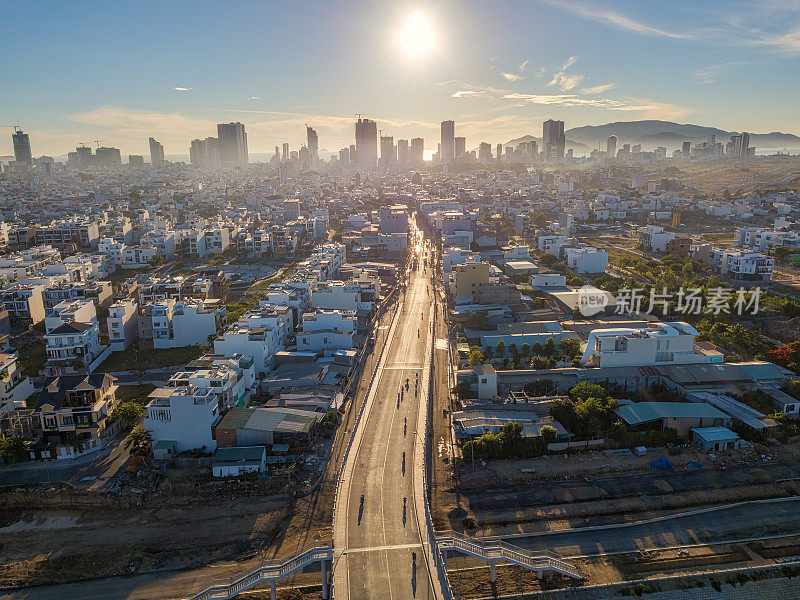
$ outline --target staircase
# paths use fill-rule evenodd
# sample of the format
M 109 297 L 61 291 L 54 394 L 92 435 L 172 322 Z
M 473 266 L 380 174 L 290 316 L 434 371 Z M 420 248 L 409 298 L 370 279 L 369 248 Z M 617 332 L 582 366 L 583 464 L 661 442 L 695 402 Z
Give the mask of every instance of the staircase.
M 449 550 L 455 550 L 491 563 L 493 572 L 494 563 L 501 560 L 543 573 L 545 571 L 555 571 L 576 579 L 582 579 L 582 575 L 577 567 L 552 552 L 539 552 L 533 553 L 498 539 L 479 540 L 466 535 L 451 531 L 437 534 L 436 539 L 437 548 L 440 553 Z
M 274 598 L 275 582 L 314 562 L 322 562 L 323 598 L 327 597 L 327 580 L 325 565 L 327 561 L 331 561 L 333 557 L 333 549 L 331 543 L 317 543 L 306 546 L 295 553 L 286 557 L 264 561 L 259 565 L 231 578 L 213 580 L 200 592 L 186 600 L 228 600 L 245 590 L 265 581 L 270 581 L 272 585 L 271 592 Z

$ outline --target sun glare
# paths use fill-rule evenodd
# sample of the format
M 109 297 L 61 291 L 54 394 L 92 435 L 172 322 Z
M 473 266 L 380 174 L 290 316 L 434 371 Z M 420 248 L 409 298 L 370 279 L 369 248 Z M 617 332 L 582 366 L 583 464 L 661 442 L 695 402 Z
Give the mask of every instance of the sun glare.
M 433 49 L 435 42 L 435 36 L 430 22 L 425 14 L 421 11 L 417 10 L 410 14 L 399 33 L 397 39 L 398 45 L 402 48 L 406 55 L 413 58 L 425 56 Z

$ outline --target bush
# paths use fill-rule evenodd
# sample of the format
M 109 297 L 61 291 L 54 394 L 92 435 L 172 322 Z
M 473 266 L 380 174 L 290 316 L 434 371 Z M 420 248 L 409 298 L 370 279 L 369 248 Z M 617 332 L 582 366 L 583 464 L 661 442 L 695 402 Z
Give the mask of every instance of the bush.
M 535 458 L 543 455 L 546 451 L 546 443 L 542 437 L 526 438 L 522 437 L 522 425 L 518 423 L 507 423 L 500 433 L 487 433 L 465 443 L 462 449 L 462 454 L 465 460 L 478 459 L 506 459 Z

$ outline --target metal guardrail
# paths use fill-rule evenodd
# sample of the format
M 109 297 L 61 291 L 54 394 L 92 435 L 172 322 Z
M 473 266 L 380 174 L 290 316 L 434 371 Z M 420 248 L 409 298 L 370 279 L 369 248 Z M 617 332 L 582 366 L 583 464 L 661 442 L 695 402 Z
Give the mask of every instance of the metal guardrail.
M 583 579 L 580 570 L 574 565 L 552 552 L 547 551 L 535 552 L 530 552 L 499 539 L 481 540 L 457 532 L 452 531 L 444 533 L 437 534 L 436 542 L 438 551 L 455 550 L 486 561 L 493 561 L 504 560 L 537 571 L 556 571 L 576 579 Z
M 263 581 L 277 581 L 312 563 L 322 561 L 331 561 L 333 557 L 333 546 L 327 543 L 314 543 L 287 557 L 265 561 L 255 567 L 229 578 L 214 579 L 198 594 L 192 596 L 187 600 L 227 600 Z

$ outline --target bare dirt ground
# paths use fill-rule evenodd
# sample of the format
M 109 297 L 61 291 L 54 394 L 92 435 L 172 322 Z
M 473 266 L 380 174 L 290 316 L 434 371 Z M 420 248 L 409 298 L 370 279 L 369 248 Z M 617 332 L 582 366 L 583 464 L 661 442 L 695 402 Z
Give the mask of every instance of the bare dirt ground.
M 755 161 L 751 161 L 746 164 L 705 163 L 681 165 L 679 177 L 683 180 L 685 186 L 710 194 L 722 194 L 726 189 L 733 193 L 739 192 L 748 193 L 773 187 L 797 189 L 800 182 L 800 157 L 762 157 Z

